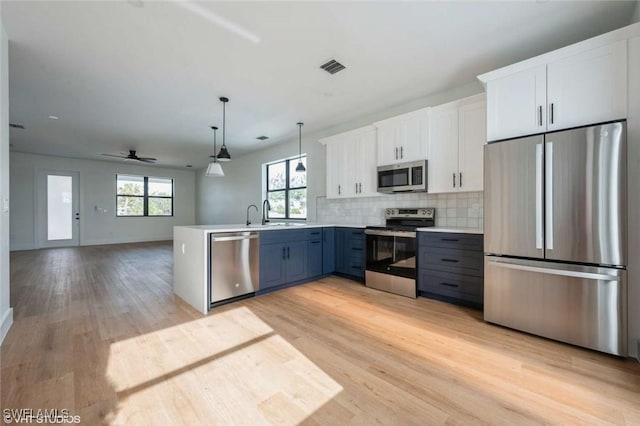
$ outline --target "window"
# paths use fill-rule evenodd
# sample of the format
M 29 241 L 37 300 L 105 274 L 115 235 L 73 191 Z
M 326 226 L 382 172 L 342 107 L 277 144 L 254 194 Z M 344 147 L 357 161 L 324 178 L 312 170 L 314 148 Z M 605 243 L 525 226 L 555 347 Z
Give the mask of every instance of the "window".
M 269 218 L 296 219 L 307 219 L 307 177 L 306 172 L 296 172 L 296 167 L 298 163 L 298 157 L 291 159 L 284 160 L 266 165 L 267 193 L 267 198 L 271 206 L 271 210 L 269 213 Z M 306 169 L 306 156 L 303 156 L 301 159 Z
M 129 175 L 117 175 L 117 216 L 173 216 L 173 179 L 137 176 Z

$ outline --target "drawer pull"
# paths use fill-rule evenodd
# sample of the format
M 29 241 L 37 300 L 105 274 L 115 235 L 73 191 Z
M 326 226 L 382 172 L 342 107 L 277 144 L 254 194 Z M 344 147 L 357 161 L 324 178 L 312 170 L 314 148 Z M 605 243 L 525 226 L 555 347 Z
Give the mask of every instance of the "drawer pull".
M 457 242 L 460 240 L 453 238 L 442 238 L 441 241 L 450 242 Z
M 354 251 L 360 251 L 364 250 L 362 248 L 352 247 L 351 249 Z
M 459 285 L 445 282 L 441 282 L 440 285 L 449 287 L 453 287 L 455 288 L 459 287 Z
M 458 263 L 459 261 L 460 260 L 452 259 L 442 258 L 441 261 L 446 262 L 454 263 Z
M 311 244 L 318 244 L 322 241 L 311 241 Z
M 361 267 L 352 265 L 351 268 L 354 269 L 360 270 L 362 269 Z

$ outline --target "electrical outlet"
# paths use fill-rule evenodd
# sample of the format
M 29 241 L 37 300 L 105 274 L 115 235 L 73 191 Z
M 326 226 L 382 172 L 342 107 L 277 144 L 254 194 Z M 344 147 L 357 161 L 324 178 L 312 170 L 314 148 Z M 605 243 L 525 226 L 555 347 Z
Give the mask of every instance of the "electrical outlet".
M 6 196 L 3 200 L 3 211 L 4 213 L 8 213 L 9 211 L 9 200 Z

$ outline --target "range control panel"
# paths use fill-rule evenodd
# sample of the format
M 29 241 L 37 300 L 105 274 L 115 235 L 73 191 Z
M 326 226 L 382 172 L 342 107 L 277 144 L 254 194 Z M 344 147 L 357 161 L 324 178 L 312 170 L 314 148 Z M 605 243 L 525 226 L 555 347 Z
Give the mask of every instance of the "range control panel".
M 435 219 L 435 208 L 386 208 L 385 211 L 385 219 L 404 218 L 427 219 Z

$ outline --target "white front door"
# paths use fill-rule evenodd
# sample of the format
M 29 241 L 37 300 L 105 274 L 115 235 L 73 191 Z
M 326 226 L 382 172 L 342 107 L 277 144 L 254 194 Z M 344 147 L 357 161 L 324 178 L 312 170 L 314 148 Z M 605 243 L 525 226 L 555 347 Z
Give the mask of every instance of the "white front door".
M 79 201 L 79 172 L 40 170 L 38 174 L 38 197 L 37 234 L 38 247 L 52 247 L 75 246 L 79 245 L 79 224 L 80 220 Z

